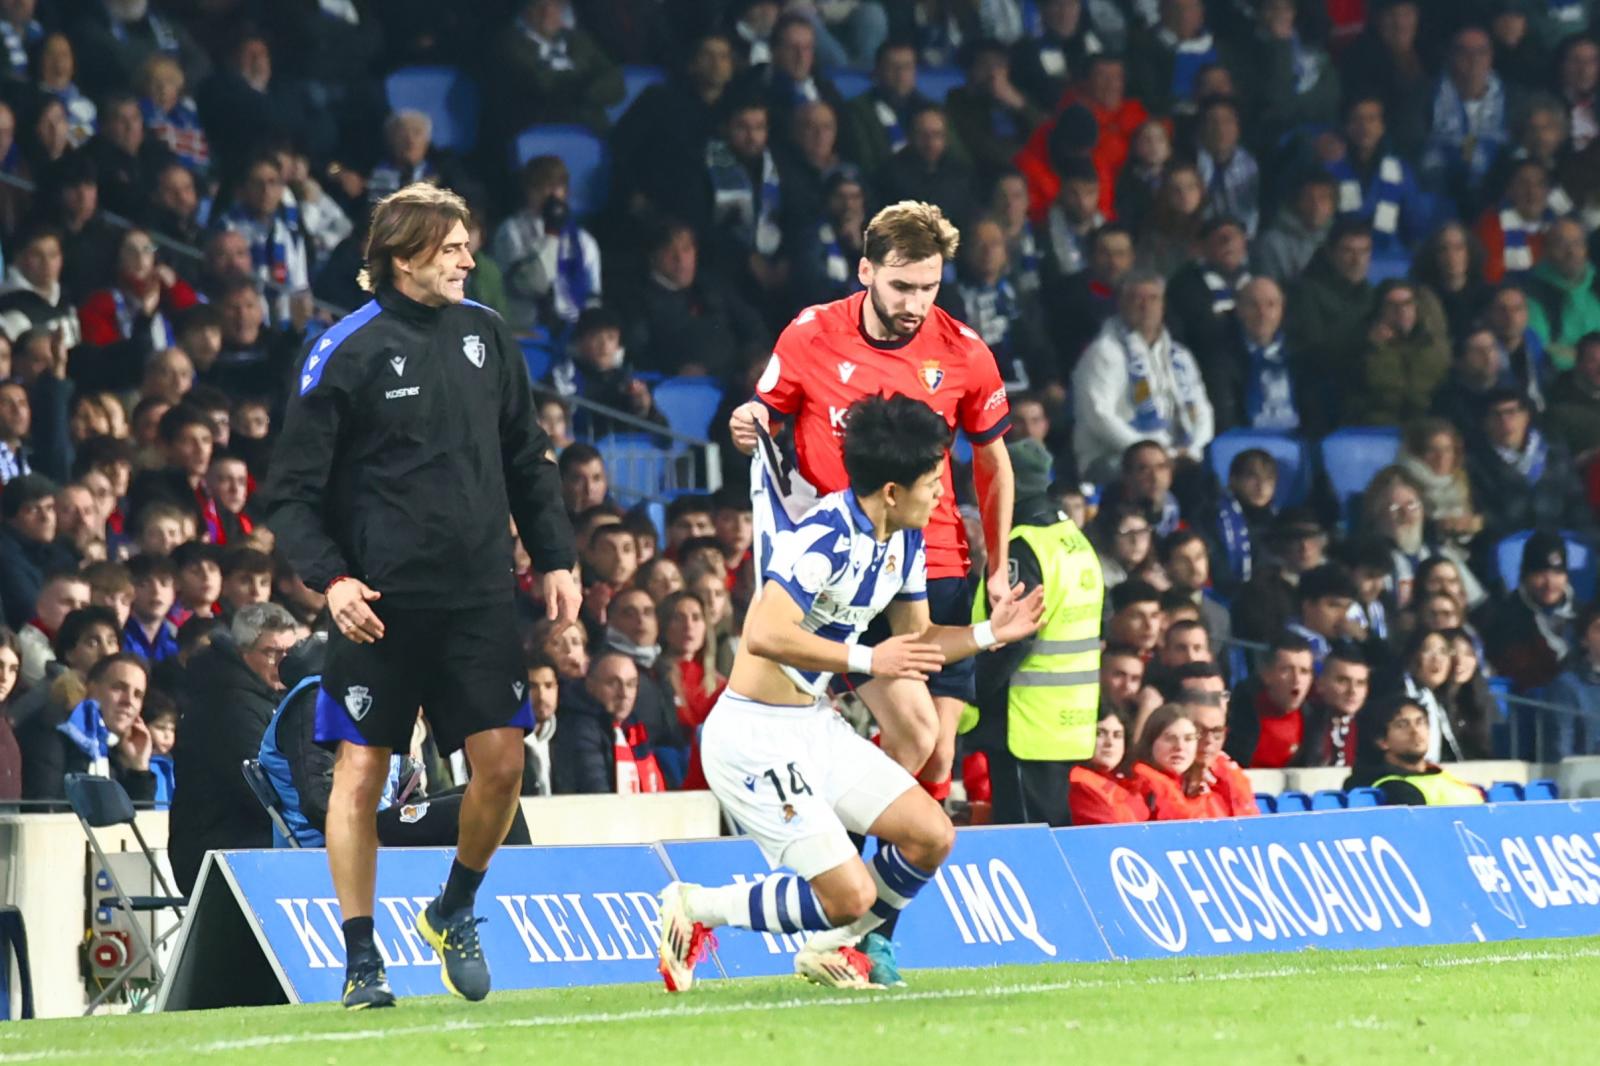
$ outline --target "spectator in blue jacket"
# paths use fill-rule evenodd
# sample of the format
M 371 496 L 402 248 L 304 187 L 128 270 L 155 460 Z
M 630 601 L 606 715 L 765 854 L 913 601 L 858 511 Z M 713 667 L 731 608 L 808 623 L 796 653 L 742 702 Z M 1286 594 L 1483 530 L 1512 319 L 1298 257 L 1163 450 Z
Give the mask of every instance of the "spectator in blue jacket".
M 1540 695 L 1544 701 L 1570 709 L 1571 713 L 1554 713 L 1550 715 L 1554 731 L 1557 757 L 1591 753 L 1600 748 L 1600 605 L 1590 605 L 1580 616 L 1575 631 L 1575 642 L 1564 662 L 1560 673 Z

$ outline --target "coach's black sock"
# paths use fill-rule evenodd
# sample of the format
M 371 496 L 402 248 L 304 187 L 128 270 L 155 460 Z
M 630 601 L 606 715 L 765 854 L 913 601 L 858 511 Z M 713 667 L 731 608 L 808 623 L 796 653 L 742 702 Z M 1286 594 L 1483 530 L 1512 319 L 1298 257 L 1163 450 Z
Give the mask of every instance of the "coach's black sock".
M 354 970 L 358 964 L 375 961 L 379 958 L 374 941 L 374 919 L 370 916 L 347 918 L 341 923 L 347 957 L 347 970 Z
M 469 911 L 473 908 L 476 893 L 487 871 L 476 871 L 466 867 L 458 859 L 453 862 L 449 876 L 440 898 L 440 911 L 446 915 L 453 915 L 464 910 Z

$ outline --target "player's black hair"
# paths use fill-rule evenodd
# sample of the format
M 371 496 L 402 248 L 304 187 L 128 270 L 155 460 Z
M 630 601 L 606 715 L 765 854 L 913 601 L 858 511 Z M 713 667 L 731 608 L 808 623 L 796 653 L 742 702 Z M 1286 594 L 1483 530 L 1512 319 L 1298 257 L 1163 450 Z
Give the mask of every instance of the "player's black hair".
M 857 400 L 848 409 L 843 448 L 844 463 L 851 487 L 859 497 L 870 495 L 888 484 L 909 486 L 936 467 L 945 456 L 951 440 L 950 430 L 944 419 L 925 404 L 901 394 L 892 397 L 872 396 Z

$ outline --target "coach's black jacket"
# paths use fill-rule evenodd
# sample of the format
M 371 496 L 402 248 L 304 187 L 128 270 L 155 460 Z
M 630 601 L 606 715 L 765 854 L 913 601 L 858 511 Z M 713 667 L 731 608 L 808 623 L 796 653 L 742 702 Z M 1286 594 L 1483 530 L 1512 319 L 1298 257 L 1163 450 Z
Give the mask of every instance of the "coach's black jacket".
M 431 309 L 388 288 L 312 342 L 298 369 L 282 435 L 276 445 L 269 479 L 267 520 L 287 557 L 310 587 L 320 590 L 345 573 L 382 592 L 385 607 L 471 607 L 509 599 L 514 589 L 508 513 L 515 516 L 522 539 L 539 571 L 570 568 L 576 561 L 572 531 L 559 495 L 559 479 L 548 438 L 535 422 L 527 368 L 514 337 L 497 313 L 473 303 Z

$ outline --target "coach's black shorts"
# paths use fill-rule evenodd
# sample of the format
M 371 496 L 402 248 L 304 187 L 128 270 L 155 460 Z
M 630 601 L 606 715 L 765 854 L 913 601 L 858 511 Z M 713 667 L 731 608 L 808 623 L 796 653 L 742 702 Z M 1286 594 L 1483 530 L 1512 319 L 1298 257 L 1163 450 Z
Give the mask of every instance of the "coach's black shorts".
M 971 583 L 967 577 L 931 579 L 927 582 L 930 619 L 934 624 L 956 626 L 970 625 L 973 594 Z M 946 664 L 940 672 L 929 677 L 928 686 L 932 696 L 954 698 L 970 703 L 975 701 L 975 658 L 971 657 L 958 662 Z M 892 635 L 886 612 L 874 618 L 860 638 L 860 644 L 874 646 Z M 871 680 L 871 676 L 851 673 L 845 679 L 849 688 L 857 688 Z
M 330 636 L 326 664 L 317 700 L 315 734 L 317 742 L 331 745 L 345 740 L 362 745 L 408 751 L 418 710 L 424 710 L 440 751 L 447 754 L 461 748 L 467 736 L 505 726 L 531 730 L 534 725 L 512 603 L 460 609 L 419 609 L 386 607 L 380 600 L 370 605 L 385 625 L 385 635 L 377 643 L 357 644 L 335 630 Z

